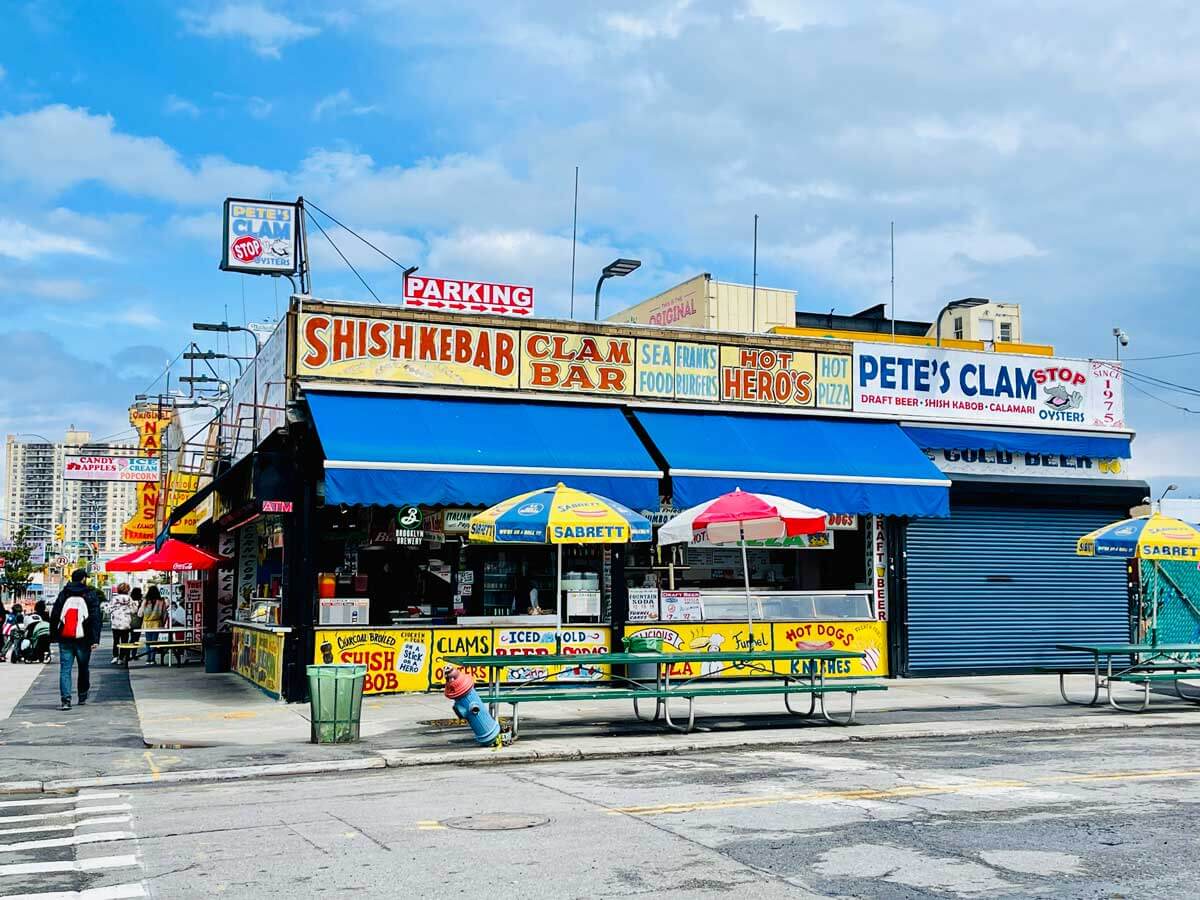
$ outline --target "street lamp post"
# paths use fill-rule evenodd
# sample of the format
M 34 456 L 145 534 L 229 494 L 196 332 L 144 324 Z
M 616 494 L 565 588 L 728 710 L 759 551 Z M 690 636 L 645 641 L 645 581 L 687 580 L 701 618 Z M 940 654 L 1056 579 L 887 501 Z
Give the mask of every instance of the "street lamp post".
M 215 323 L 193 322 L 193 330 L 223 333 L 242 332 L 249 334 L 255 341 L 255 353 L 253 379 L 253 449 L 257 450 L 259 441 L 260 419 L 258 405 L 258 357 L 262 348 L 261 339 L 254 330 L 244 326 L 231 325 L 227 322 Z M 238 415 L 235 409 L 234 416 Z
M 217 360 L 231 360 L 238 366 L 239 372 L 239 377 L 244 374 L 243 357 L 219 353 L 211 351 L 203 351 L 185 352 L 182 358 L 186 360 L 202 360 L 206 361 Z
M 948 302 L 939 312 L 936 321 L 936 346 L 941 347 L 941 340 L 942 320 L 947 313 L 957 309 L 963 309 L 977 307 L 982 305 L 986 305 L 989 301 L 983 298 L 964 298 Z
M 642 261 L 625 258 L 618 258 L 604 268 L 600 277 L 597 282 L 595 292 L 594 321 L 598 321 L 600 306 L 600 296 L 601 288 L 605 280 L 612 277 L 624 277 L 640 267 Z

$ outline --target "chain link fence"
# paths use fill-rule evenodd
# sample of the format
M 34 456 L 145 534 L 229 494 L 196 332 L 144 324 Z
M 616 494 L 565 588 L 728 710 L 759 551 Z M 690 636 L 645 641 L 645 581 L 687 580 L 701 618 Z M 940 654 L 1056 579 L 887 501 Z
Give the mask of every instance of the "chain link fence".
M 1158 607 L 1157 636 L 1158 643 L 1200 643 L 1200 567 L 1194 562 L 1172 561 L 1154 562 L 1142 560 L 1140 564 L 1141 586 L 1141 608 L 1139 625 L 1140 637 L 1148 640 L 1153 614 L 1153 604 L 1157 598 Z

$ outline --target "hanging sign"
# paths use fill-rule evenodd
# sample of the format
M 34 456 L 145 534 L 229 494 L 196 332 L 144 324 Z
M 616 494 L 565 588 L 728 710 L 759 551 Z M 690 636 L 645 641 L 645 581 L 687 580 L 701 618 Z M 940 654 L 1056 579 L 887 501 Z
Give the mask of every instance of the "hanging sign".
M 917 347 L 855 343 L 854 348 L 855 385 L 854 410 L 907 419 L 1056 428 L 1075 430 L 1124 430 L 1122 370 L 1118 364 L 1095 360 L 1038 357 Z
M 223 248 L 220 266 L 222 270 L 253 274 L 290 275 L 297 272 L 297 204 L 227 198 L 224 204 L 223 229 Z
M 160 484 L 157 480 L 138 483 L 135 514 L 122 526 L 122 543 L 138 545 L 152 542 L 157 535 L 156 517 L 160 493 Z M 140 455 L 145 458 L 159 457 L 162 451 L 164 433 L 172 421 L 172 412 L 156 404 L 141 406 L 135 405 L 129 409 L 129 421 L 138 433 Z
M 523 316 L 528 317 L 534 314 L 534 293 L 532 287 L 410 275 L 404 281 L 405 306 L 447 312 Z
M 160 462 L 159 457 L 95 456 L 72 455 L 64 457 L 63 480 L 138 482 L 148 482 L 160 480 Z

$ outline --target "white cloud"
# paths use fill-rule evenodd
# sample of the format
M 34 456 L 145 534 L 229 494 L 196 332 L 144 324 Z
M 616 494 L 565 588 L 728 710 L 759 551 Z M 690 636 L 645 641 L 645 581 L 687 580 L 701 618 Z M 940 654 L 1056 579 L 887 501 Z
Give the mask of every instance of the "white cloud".
M 190 32 L 206 37 L 225 37 L 242 38 L 248 41 L 259 55 L 270 58 L 279 59 L 283 48 L 289 44 L 314 36 L 320 32 L 318 28 L 295 22 L 284 15 L 267 9 L 258 3 L 238 4 L 228 3 L 209 13 L 187 10 L 181 12 L 181 18 Z
M 4 80 L 7 74 L 7 72 L 4 66 L 0 64 L 0 80 Z
M 343 115 L 362 116 L 376 111 L 376 106 L 370 105 L 356 104 L 352 94 L 348 89 L 342 89 L 335 93 L 322 98 L 313 106 L 312 115 L 313 120 L 319 120 L 323 117 L 335 117 Z
M 46 256 L 78 256 L 94 258 L 105 258 L 109 255 L 102 249 L 87 241 L 69 234 L 41 230 L 21 221 L 0 218 L 0 256 L 25 262 Z
M 0 291 L 6 303 L 18 302 L 30 296 L 70 303 L 90 298 L 94 292 L 91 284 L 76 278 L 48 278 L 23 275 L 12 277 L 0 275 Z
M 638 40 L 649 40 L 661 38 L 676 39 L 685 25 L 685 14 L 692 5 L 691 0 L 673 0 L 665 8 L 655 9 L 643 9 L 642 14 L 612 13 L 605 17 L 604 21 L 606 26 L 624 36 Z
M 200 110 L 198 106 L 189 100 L 180 97 L 174 94 L 169 94 L 166 99 L 164 106 L 165 112 L 170 115 L 184 115 L 194 118 L 200 116 Z
M 96 181 L 129 195 L 154 197 L 184 203 L 213 203 L 225 196 L 242 194 L 254 196 L 279 188 L 281 176 L 253 165 L 236 164 L 221 156 L 202 157 L 195 165 L 185 164 L 175 150 L 159 138 L 134 136 L 117 131 L 112 116 L 92 114 L 84 109 L 53 105 L 25 113 L 0 116 L 0 179 L 55 193 L 77 184 Z
M 235 111 L 245 113 L 256 119 L 264 119 L 271 114 L 274 104 L 262 97 L 254 95 L 248 96 L 223 92 L 214 92 L 213 98 L 228 104 Z

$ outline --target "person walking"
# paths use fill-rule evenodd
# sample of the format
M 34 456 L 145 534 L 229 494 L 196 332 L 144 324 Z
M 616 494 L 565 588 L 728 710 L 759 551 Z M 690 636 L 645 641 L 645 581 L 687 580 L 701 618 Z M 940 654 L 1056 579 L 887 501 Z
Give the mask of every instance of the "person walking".
M 134 609 L 129 584 L 121 581 L 117 586 L 106 606 L 112 630 L 113 652 L 112 665 L 129 663 L 129 650 L 121 648 L 120 644 L 129 644 L 131 637 L 132 621 Z
M 157 585 L 151 585 L 147 590 L 140 609 L 140 614 L 142 618 L 142 631 L 147 647 L 147 659 L 149 666 L 161 661 L 161 654 L 153 649 L 153 644 L 164 640 L 164 634 L 162 630 L 167 622 L 167 607 Z
M 102 627 L 100 594 L 86 583 L 88 573 L 83 569 L 77 569 L 71 573 L 71 580 L 60 592 L 51 611 L 50 625 L 52 640 L 57 639 L 59 645 L 61 710 L 71 710 L 71 673 L 73 665 L 78 664 L 78 702 L 80 706 L 86 704 L 90 687 L 90 657 L 93 650 L 99 647 Z

